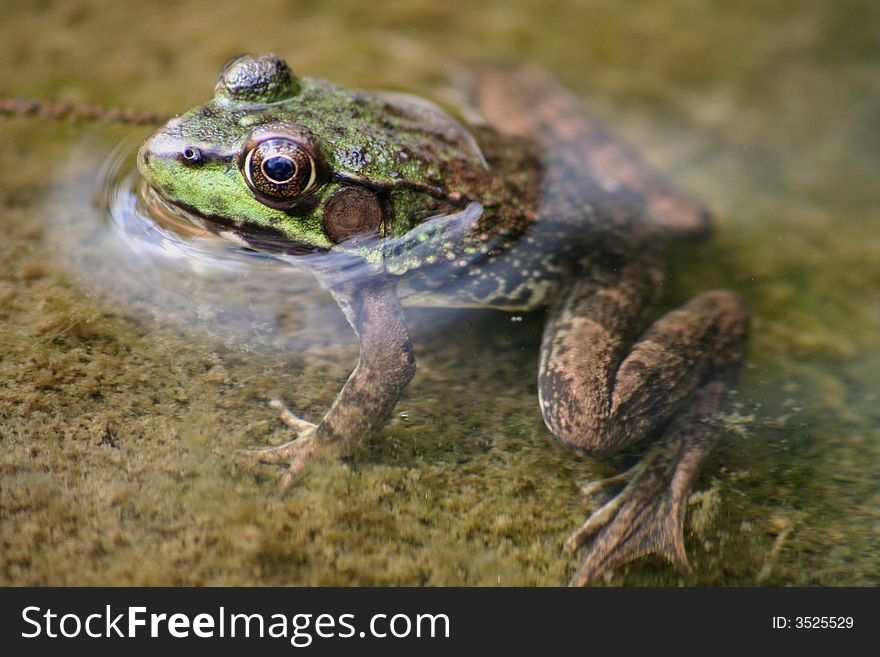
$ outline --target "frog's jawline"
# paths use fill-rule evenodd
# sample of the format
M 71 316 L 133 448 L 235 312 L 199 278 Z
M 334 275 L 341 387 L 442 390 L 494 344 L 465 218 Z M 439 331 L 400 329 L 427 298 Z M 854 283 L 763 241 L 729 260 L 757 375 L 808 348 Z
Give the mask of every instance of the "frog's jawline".
M 164 210 L 171 212 L 210 232 L 247 248 L 260 252 L 288 255 L 310 255 L 326 253 L 327 249 L 294 241 L 282 232 L 270 227 L 257 227 L 251 226 L 244 230 L 229 220 L 215 215 L 205 215 L 189 205 L 170 201 L 152 186 L 148 186 L 151 201 L 160 203 Z

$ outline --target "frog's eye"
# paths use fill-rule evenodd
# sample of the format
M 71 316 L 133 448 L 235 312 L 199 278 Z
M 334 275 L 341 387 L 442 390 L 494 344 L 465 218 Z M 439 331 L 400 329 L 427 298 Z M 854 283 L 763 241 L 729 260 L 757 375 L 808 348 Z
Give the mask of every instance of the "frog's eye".
M 242 172 L 249 187 L 259 196 L 265 197 L 270 201 L 293 201 L 312 192 L 319 184 L 317 163 L 309 150 L 291 139 L 277 137 L 264 140 L 248 151 L 242 164 Z

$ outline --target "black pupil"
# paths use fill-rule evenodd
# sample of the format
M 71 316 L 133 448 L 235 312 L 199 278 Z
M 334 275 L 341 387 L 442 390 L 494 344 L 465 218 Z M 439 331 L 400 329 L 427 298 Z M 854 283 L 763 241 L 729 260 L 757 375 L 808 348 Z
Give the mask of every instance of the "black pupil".
M 284 182 L 293 177 L 296 168 L 294 164 L 290 159 L 284 157 L 276 156 L 264 161 L 263 166 L 265 175 L 271 180 L 277 182 Z

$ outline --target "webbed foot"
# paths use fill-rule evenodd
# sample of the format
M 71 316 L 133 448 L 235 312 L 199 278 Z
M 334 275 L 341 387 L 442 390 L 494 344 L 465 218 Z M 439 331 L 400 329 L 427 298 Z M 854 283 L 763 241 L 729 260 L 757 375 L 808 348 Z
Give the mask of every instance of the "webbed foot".
M 306 471 L 308 465 L 316 459 L 322 451 L 317 439 L 316 433 L 317 425 L 296 416 L 279 400 L 270 400 L 270 406 L 279 410 L 283 421 L 294 431 L 297 437 L 293 440 L 278 446 L 239 450 L 238 453 L 256 462 L 269 464 L 290 463 L 280 486 L 281 490 L 285 490 Z
M 673 563 L 688 576 L 693 574 L 684 548 L 683 527 L 690 484 L 693 474 L 692 464 L 699 459 L 699 446 L 692 446 L 689 450 L 668 445 L 669 453 L 656 449 L 648 453 L 639 464 L 623 474 L 586 485 L 581 492 L 589 496 L 623 485 L 622 490 L 596 510 L 565 542 L 565 550 L 572 553 L 590 541 L 589 546 L 577 572 L 570 582 L 570 586 L 585 586 L 596 580 L 604 573 L 647 554 L 658 554 Z

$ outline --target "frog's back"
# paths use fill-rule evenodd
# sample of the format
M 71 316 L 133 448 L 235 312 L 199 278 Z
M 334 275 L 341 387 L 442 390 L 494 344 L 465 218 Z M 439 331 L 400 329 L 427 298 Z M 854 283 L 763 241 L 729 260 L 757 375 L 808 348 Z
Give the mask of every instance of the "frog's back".
M 542 154 L 544 174 L 542 195 L 546 212 L 571 216 L 572 221 L 584 222 L 584 214 L 592 214 L 598 222 L 614 221 L 613 214 L 621 214 L 620 220 L 636 226 L 641 224 L 640 232 L 668 239 L 685 240 L 705 238 L 711 231 L 711 218 L 706 208 L 695 199 L 675 189 L 630 147 L 611 134 L 586 112 L 581 101 L 536 67 L 500 73 L 481 74 L 475 85 L 475 98 L 480 112 L 489 124 L 501 132 L 537 141 Z
M 697 239 L 706 236 L 712 228 L 707 210 L 696 201 L 674 190 L 630 148 L 616 139 L 586 113 L 580 101 L 536 69 L 503 74 L 493 73 L 475 85 L 475 102 L 487 125 L 473 127 L 473 133 L 488 163 L 490 175 L 480 195 L 484 202 L 485 221 L 512 228 L 510 237 L 461 274 L 444 277 L 444 272 L 426 270 L 403 285 L 411 305 L 485 306 L 511 310 L 531 310 L 551 303 L 564 277 L 604 261 L 611 267 L 646 248 L 657 248 L 669 240 Z

